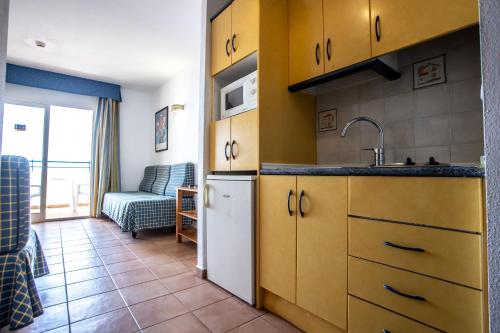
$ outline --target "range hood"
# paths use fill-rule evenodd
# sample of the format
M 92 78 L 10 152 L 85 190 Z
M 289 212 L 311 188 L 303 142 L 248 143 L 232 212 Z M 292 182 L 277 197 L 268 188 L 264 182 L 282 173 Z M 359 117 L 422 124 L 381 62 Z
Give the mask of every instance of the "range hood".
M 289 86 L 288 89 L 291 92 L 296 92 L 302 90 L 306 90 L 313 93 L 319 86 L 334 85 L 336 80 L 343 79 L 339 81 L 349 81 L 351 85 L 354 81 L 358 83 L 380 77 L 383 77 L 392 81 L 400 78 L 402 74 L 398 71 L 397 58 L 397 53 L 393 53 L 371 59 L 331 72 L 327 73 L 317 77 Z

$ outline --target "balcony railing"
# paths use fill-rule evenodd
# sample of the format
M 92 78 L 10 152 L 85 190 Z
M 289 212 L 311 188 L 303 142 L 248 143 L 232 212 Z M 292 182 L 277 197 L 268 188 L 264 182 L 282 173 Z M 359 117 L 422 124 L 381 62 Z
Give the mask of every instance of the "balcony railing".
M 47 219 L 80 216 L 88 216 L 89 199 L 90 193 L 89 189 L 90 173 L 90 161 L 75 161 L 47 160 L 47 195 L 45 209 Z M 39 211 L 41 204 L 41 195 L 42 173 L 43 161 L 39 160 L 30 160 L 31 178 L 31 207 L 33 212 Z

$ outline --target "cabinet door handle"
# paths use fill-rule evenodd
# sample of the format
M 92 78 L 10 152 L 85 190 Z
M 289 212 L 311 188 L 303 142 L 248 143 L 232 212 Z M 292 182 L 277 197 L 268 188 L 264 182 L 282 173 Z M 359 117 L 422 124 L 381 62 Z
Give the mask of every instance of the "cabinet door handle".
M 300 215 L 303 219 L 304 218 L 304 214 L 305 215 L 303 211 L 302 205 L 302 201 L 305 194 L 303 190 L 302 190 L 299 197 L 299 209 Z
M 230 148 L 230 154 L 233 160 L 235 160 L 237 155 L 237 154 L 234 153 L 234 146 L 235 144 L 237 148 L 237 143 L 234 139 L 231 143 Z
M 415 300 L 422 301 L 426 301 L 426 299 L 425 298 L 421 296 L 411 295 L 401 292 L 388 285 L 384 284 L 383 287 L 390 292 L 403 297 Z
M 332 43 L 331 38 L 328 38 L 326 48 L 328 62 L 329 61 L 331 60 L 332 52 L 331 47 L 332 49 Z
M 318 42 L 316 45 L 315 54 L 317 66 L 318 65 L 320 64 L 320 46 Z
M 413 247 L 409 247 L 396 244 L 388 241 L 384 241 L 383 245 L 387 246 L 403 250 L 418 252 L 425 252 L 425 249 L 421 248 Z
M 228 154 L 227 149 L 230 145 L 229 141 L 228 143 L 227 141 L 224 149 L 224 154 L 227 161 L 229 161 L 230 160 L 230 156 Z
M 292 216 L 293 213 L 292 212 L 290 204 L 291 200 L 291 197 L 293 193 L 293 192 L 290 188 L 288 195 L 288 202 L 287 207 L 289 216 Z
M 379 14 L 378 16 L 377 14 L 375 21 L 375 29 L 376 39 L 378 43 L 381 39 L 380 19 L 380 18 Z
M 230 43 L 230 39 L 227 39 L 226 44 L 226 52 L 227 56 L 230 56 L 230 49 L 228 49 Z
M 235 42 L 236 36 L 236 34 L 233 34 L 231 41 L 232 50 L 235 52 L 236 52 Z

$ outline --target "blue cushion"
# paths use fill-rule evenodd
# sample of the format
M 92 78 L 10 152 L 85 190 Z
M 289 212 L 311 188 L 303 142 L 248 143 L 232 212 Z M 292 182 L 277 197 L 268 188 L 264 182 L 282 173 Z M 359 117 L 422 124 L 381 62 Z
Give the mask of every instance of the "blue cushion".
M 176 189 L 179 187 L 184 187 L 194 185 L 194 164 L 189 162 L 188 163 L 184 163 L 171 166 L 170 179 L 167 186 L 165 190 L 165 196 L 176 196 Z
M 166 165 L 164 166 L 158 166 L 157 168 L 156 179 L 153 184 L 152 188 L 151 193 L 160 195 L 164 195 L 165 189 L 169 181 L 170 175 L 170 166 Z
M 139 189 L 139 191 L 147 192 L 151 192 L 153 184 L 156 178 L 157 170 L 157 166 L 148 166 L 147 168 L 146 166 L 144 173 L 144 177 L 140 184 Z

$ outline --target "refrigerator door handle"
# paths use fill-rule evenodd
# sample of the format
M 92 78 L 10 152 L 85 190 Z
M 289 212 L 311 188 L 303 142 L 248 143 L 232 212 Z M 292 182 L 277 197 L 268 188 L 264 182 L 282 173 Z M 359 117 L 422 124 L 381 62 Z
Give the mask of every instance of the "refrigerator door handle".
M 207 208 L 209 207 L 208 195 L 209 185 L 207 184 L 205 184 L 203 191 L 203 199 L 204 207 Z

